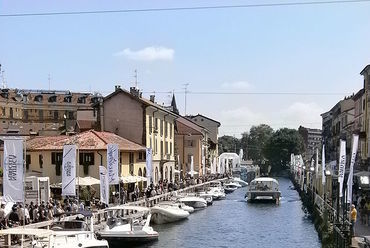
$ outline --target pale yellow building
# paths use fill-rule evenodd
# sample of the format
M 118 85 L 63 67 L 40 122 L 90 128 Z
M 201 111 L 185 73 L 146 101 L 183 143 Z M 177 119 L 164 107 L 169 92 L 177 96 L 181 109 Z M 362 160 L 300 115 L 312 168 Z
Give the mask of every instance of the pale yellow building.
M 107 132 L 99 132 L 90 130 L 73 136 L 64 136 L 34 137 L 26 142 L 26 176 L 31 175 L 46 177 L 50 177 L 50 183 L 54 184 L 62 182 L 61 174 L 63 151 L 64 144 L 76 144 L 77 148 L 77 164 L 78 168 L 77 175 L 81 177 L 90 176 L 99 179 L 99 165 L 107 166 L 107 154 L 106 150 L 109 143 L 118 145 L 120 152 L 120 170 L 121 176 L 135 175 L 138 176 L 145 176 L 146 171 L 145 166 L 145 147 L 111 133 Z

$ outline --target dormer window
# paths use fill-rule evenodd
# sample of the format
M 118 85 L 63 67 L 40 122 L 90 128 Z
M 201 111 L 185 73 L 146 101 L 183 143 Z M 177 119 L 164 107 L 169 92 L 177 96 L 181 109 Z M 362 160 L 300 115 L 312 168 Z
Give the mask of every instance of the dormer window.
M 72 101 L 72 96 L 70 95 L 68 95 L 64 97 L 64 102 L 71 103 Z
M 80 103 L 85 104 L 86 102 L 86 96 L 81 96 L 79 97 L 78 98 L 77 103 Z
M 48 102 L 56 102 L 57 96 L 55 95 L 53 95 L 49 97 Z
M 43 96 L 41 95 L 37 95 L 36 97 L 35 95 L 34 101 L 38 102 L 42 102 Z

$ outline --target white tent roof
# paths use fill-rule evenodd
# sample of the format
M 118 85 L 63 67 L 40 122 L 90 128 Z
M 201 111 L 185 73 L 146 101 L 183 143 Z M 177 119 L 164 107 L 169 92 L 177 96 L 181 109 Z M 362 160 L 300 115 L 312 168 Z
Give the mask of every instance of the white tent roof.
M 131 176 L 121 177 L 120 176 L 120 180 L 124 183 L 133 183 L 147 181 L 147 178 L 146 177 L 138 176 L 133 176 L 129 175 Z

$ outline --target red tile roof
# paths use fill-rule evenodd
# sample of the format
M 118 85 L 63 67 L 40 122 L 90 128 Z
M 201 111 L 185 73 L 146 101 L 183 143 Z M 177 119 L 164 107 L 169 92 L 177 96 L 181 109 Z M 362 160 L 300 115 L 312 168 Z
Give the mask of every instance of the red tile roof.
M 114 144 L 118 144 L 120 151 L 142 151 L 146 149 L 144 146 L 138 144 L 121 137 L 113 133 L 107 132 L 99 132 L 91 130 L 72 136 L 66 136 L 62 135 L 58 136 L 40 137 L 35 137 L 27 141 L 27 151 L 59 150 L 63 150 L 63 145 L 75 143 L 80 150 L 106 150 L 107 144 L 111 143 Z

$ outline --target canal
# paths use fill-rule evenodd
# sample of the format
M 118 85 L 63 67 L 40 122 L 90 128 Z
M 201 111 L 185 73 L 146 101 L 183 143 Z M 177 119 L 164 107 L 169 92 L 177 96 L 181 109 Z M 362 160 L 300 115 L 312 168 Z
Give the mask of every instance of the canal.
M 245 188 L 239 189 L 233 193 L 228 195 L 226 199 L 221 201 L 215 201 L 212 206 L 191 214 L 187 220 L 178 223 L 159 225 L 154 225 L 153 228 L 160 233 L 159 241 L 142 247 L 159 247 L 163 248 L 168 247 L 226 247 L 284 247 L 315 248 L 321 246 L 318 236 L 313 224 L 303 210 L 302 205 L 298 193 L 289 187 L 293 185 L 288 178 L 278 178 L 282 194 L 281 205 L 269 204 L 252 204 L 248 203 L 244 200 Z

